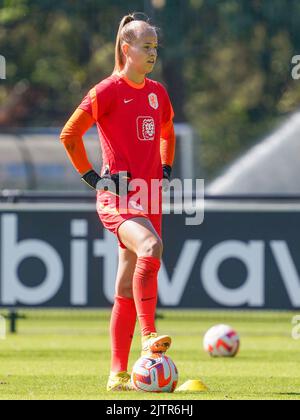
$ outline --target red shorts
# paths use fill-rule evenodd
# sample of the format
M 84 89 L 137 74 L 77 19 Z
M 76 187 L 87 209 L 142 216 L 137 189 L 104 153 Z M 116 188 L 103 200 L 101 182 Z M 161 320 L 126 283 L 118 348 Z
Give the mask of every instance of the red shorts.
M 158 214 L 151 214 L 151 212 L 146 212 L 139 204 L 129 198 L 135 193 L 129 193 L 126 199 L 126 206 L 122 205 L 124 202 L 120 204 L 120 197 L 117 196 L 109 192 L 97 191 L 97 212 L 102 223 L 105 228 L 117 236 L 118 244 L 122 249 L 126 249 L 126 247 L 121 241 L 118 234 L 118 228 L 126 221 L 138 217 L 144 217 L 150 221 L 160 238 L 162 237 L 162 211 Z

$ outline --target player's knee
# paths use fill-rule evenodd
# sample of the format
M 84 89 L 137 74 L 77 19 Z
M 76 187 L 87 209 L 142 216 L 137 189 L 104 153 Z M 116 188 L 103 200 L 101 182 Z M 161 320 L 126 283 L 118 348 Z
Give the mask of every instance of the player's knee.
M 118 284 L 116 288 L 116 295 L 119 296 L 129 299 L 133 299 L 133 294 L 132 285 L 126 284 Z
M 162 241 L 158 238 L 154 237 L 150 237 L 145 240 L 140 247 L 138 254 L 138 256 L 143 256 L 148 257 L 148 256 L 157 258 L 161 259 L 163 252 L 163 245 Z

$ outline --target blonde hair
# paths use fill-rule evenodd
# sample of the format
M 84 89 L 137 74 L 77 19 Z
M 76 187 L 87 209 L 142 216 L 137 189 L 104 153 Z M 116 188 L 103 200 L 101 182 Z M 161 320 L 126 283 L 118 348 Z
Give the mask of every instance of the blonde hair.
M 123 52 L 122 51 L 122 45 L 124 41 L 129 44 L 133 44 L 138 38 L 141 29 L 152 29 L 157 35 L 159 30 L 159 29 L 154 26 L 150 23 L 148 17 L 147 20 L 148 21 L 136 19 L 137 14 L 133 13 L 123 17 L 120 23 L 116 41 L 115 52 L 115 66 L 113 74 L 118 73 L 122 70 L 125 65 Z

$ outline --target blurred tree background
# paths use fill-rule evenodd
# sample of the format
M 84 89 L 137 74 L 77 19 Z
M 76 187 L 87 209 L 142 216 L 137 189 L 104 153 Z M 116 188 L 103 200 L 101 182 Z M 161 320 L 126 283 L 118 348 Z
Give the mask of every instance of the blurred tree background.
M 176 122 L 190 122 L 202 140 L 196 146 L 196 152 L 203 166 L 205 177 L 210 179 L 223 167 L 273 128 L 288 114 L 296 110 L 300 99 L 300 83 L 291 78 L 292 56 L 300 53 L 300 2 L 296 0 L 132 0 L 60 0 L 0 0 L 0 52 L 7 60 L 7 80 L 0 82 L 0 127 L 4 129 L 10 127 L 62 126 L 88 89 L 102 79 L 111 75 L 114 65 L 114 49 L 117 30 L 121 18 L 130 11 L 146 12 L 154 24 L 160 28 L 160 58 L 155 70 L 149 77 L 163 82 L 168 88 L 176 113 Z

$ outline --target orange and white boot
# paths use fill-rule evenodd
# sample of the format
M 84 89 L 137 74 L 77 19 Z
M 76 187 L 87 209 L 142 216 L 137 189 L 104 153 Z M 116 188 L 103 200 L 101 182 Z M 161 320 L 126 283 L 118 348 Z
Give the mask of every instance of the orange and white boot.
M 142 338 L 142 351 L 141 356 L 146 356 L 157 353 L 164 353 L 171 347 L 172 341 L 171 337 L 167 335 L 158 336 L 158 334 L 156 333 L 152 333 L 148 335 L 143 337 Z

